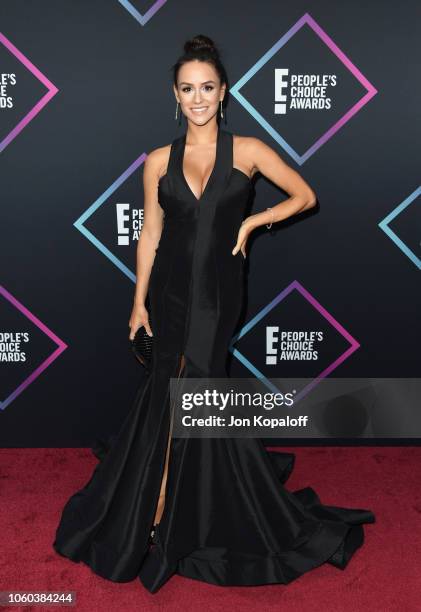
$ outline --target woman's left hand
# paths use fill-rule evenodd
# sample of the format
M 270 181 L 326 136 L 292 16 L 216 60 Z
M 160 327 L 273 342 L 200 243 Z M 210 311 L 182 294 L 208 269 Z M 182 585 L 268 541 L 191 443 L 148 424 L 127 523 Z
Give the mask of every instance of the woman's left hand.
M 232 252 L 232 255 L 236 255 L 240 249 L 241 250 L 243 257 L 246 258 L 246 246 L 248 238 L 254 228 L 254 225 L 251 218 L 255 215 L 251 215 L 243 221 L 238 232 L 237 241 L 235 246 Z

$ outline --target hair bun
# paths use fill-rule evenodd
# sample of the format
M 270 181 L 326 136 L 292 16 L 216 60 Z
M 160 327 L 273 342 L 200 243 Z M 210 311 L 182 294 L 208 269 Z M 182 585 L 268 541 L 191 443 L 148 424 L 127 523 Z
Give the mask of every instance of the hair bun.
M 204 35 L 196 35 L 191 39 L 187 41 L 184 45 L 184 49 L 185 53 L 195 52 L 204 50 L 213 54 L 218 57 L 218 52 L 212 39 Z

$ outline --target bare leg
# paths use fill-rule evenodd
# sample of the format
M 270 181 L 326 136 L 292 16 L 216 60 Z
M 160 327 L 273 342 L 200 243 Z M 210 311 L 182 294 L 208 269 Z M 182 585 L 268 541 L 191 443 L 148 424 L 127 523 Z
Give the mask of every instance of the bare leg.
M 153 524 L 155 525 L 159 523 L 161 519 L 163 513 L 165 502 L 165 493 L 167 480 L 169 457 L 170 445 L 171 441 L 172 425 L 171 421 L 168 440 L 165 463 L 164 472 L 161 484 L 160 494 L 154 521 Z M 181 357 L 180 368 L 178 374 L 178 378 L 185 364 L 184 354 Z

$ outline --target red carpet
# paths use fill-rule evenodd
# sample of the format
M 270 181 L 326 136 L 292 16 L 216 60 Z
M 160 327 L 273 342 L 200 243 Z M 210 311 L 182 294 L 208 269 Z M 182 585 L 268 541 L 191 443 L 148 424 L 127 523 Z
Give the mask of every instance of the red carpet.
M 236 607 L 243 611 L 324 612 L 372 611 L 379 612 L 403 611 L 414 612 L 421 610 L 421 447 L 387 448 L 383 447 L 345 448 L 340 447 L 310 448 L 286 447 L 282 450 L 296 453 L 296 466 L 287 484 L 289 491 L 312 485 L 325 504 L 371 509 L 376 516 L 377 523 L 365 526 L 366 540 L 344 571 L 326 564 L 301 577 L 291 584 L 250 587 L 219 587 L 175 576 L 154 596 L 146 591 L 138 580 L 128 583 L 112 583 L 95 575 L 86 565 L 73 563 L 57 555 L 51 547 L 61 510 L 68 497 L 87 482 L 97 461 L 89 449 L 2 449 L 0 466 L 1 500 L 0 526 L 2 537 L 0 579 L 0 591 L 77 591 L 77 605 L 68 609 L 91 612 L 175 610 L 226 611 Z M 50 610 L 59 608 L 30 606 L 23 608 L 13 607 L 0 609 Z

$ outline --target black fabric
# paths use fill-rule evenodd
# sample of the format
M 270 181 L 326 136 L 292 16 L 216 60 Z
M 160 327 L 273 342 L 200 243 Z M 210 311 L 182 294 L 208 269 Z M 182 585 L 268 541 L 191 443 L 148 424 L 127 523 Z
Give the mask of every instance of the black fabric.
M 164 513 L 156 531 L 156 543 L 151 547 L 148 541 L 156 511 L 170 429 L 169 379 L 189 377 L 225 377 L 228 348 L 239 315 L 243 297 L 244 260 L 241 251 L 234 257 L 232 252 L 252 189 L 252 183 L 245 173 L 233 166 L 233 138 L 230 132 L 218 128 L 217 152 L 214 168 L 201 198 L 197 199 L 187 183 L 182 168 L 186 134 L 173 141 L 167 172 L 159 181 L 158 197 L 165 214 L 163 230 L 151 273 L 149 293 L 153 318 L 154 347 L 151 372 L 140 386 L 132 407 L 119 433 L 108 443 L 100 442 L 93 451 L 100 460 L 87 484 L 69 499 L 64 508 L 53 545 L 56 551 L 74 561 L 83 561 L 97 574 L 114 581 L 130 581 L 137 577 L 150 592 L 156 592 L 174 573 L 219 585 L 252 585 L 289 582 L 326 561 L 342 570 L 364 539 L 363 523 L 373 523 L 376 517 L 368 510 L 324 506 L 310 486 L 290 493 L 284 486 L 293 468 L 295 455 L 267 451 L 259 439 L 219 439 L 171 438 Z M 182 354 L 185 358 L 184 368 L 179 372 Z

